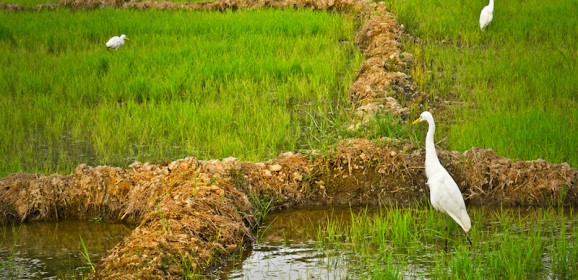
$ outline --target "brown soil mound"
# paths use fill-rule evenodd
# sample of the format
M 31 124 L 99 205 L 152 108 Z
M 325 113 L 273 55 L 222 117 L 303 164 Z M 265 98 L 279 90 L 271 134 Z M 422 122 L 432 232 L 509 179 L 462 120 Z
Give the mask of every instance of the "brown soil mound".
M 403 27 L 397 24 L 393 15 L 388 12 L 383 4 L 379 4 L 358 33 L 356 43 L 363 52 L 365 59 L 354 82 L 350 88 L 350 98 L 356 109 L 356 115 L 350 128 L 355 129 L 371 120 L 376 114 L 386 112 L 406 120 L 409 115 L 407 105 L 416 101 L 419 93 L 414 90 L 415 86 L 410 76 L 406 74 L 413 61 L 413 55 L 401 51 L 399 39 L 403 31 Z
M 181 278 L 184 270 L 208 273 L 218 268 L 233 254 L 238 254 L 254 240 L 253 230 L 258 224 L 258 201 L 251 202 L 250 197 L 265 202 L 271 201 L 273 208 L 327 204 L 356 206 L 361 205 L 414 205 L 428 199 L 423 170 L 424 153 L 405 142 L 384 140 L 375 142 L 364 139 L 350 139 L 338 143 L 328 154 L 320 155 L 286 153 L 271 161 L 258 163 L 242 162 L 232 158 L 222 160 L 202 161 L 189 158 L 162 165 L 136 163 L 125 169 L 103 166 L 92 168 L 82 164 L 70 176 L 17 174 L 0 179 L 0 208 L 2 223 L 71 218 L 85 218 L 97 215 L 121 221 L 138 222 L 138 227 L 120 244 L 114 248 L 97 268 L 99 278 L 112 279 L 159 278 Z M 578 205 L 578 192 L 576 186 L 578 171 L 565 164 L 553 165 L 541 160 L 513 162 L 497 155 L 491 150 L 473 149 L 462 153 L 440 151 L 440 159 L 460 184 L 468 205 L 538 206 L 549 205 Z
M 14 174 L 0 179 L 0 223 L 66 219 L 84 219 L 96 216 L 137 224 L 137 228 L 110 252 L 97 269 L 96 279 L 152 279 L 182 278 L 187 271 L 205 275 L 217 269 L 233 254 L 238 254 L 252 242 L 264 206 L 270 205 L 273 209 L 315 205 L 413 205 L 425 202 L 428 198 L 423 171 L 424 152 L 408 142 L 394 139 L 371 141 L 364 139 L 348 139 L 338 143 L 328 152 L 321 154 L 315 151 L 282 154 L 278 158 L 265 162 L 241 162 L 233 158 L 205 161 L 187 158 L 164 164 L 134 163 L 127 168 L 78 166 L 69 176 L 53 175 Z M 408 118 L 408 104 L 416 102 L 423 93 L 416 93 L 411 78 L 405 73 L 412 59 L 411 55 L 401 52 L 398 40 L 402 30 L 383 6 L 360 1 L 299 1 L 238 1 L 226 0 L 212 3 L 188 4 L 110 1 L 86 1 L 64 2 L 47 7 L 92 8 L 106 6 L 137 8 L 156 8 L 225 9 L 275 7 L 279 8 L 298 7 L 338 10 L 356 10 L 365 21 L 355 40 L 365 55 L 365 60 L 350 91 L 351 100 L 359 114 L 352 120 L 352 128 L 363 125 L 377 113 L 385 111 L 402 118 Z M 440 159 L 459 184 L 469 205 L 541 206 L 548 205 L 578 205 L 578 171 L 565 164 L 553 165 L 542 160 L 530 161 L 514 161 L 501 157 L 491 150 L 473 149 L 463 153 L 438 151 Z

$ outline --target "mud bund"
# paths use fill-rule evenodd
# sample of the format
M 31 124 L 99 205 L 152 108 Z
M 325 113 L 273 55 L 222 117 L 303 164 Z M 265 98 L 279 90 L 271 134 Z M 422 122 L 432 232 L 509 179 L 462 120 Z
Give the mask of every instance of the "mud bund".
M 308 151 L 299 153 L 287 152 L 268 162 L 243 162 L 233 158 L 214 160 L 180 159 L 164 165 L 135 162 L 127 168 L 79 165 L 69 176 L 58 175 L 14 174 L 0 179 L 0 220 L 2 224 L 69 219 L 85 219 L 96 216 L 138 225 L 134 231 L 108 253 L 104 260 L 97 265 L 95 279 L 181 279 L 185 263 L 198 273 L 208 275 L 255 240 L 255 229 L 260 225 L 260 205 L 270 202 L 273 209 L 319 205 L 350 206 L 368 205 L 385 206 L 391 205 L 404 206 L 426 204 L 429 196 L 423 168 L 425 152 L 404 140 L 383 138 L 379 140 L 347 139 L 337 143 L 327 152 Z M 416 92 L 411 77 L 405 74 L 412 60 L 411 54 L 401 52 L 398 38 L 404 30 L 383 5 L 360 1 L 220 1 L 208 3 L 168 3 L 105 1 L 69 1 L 30 8 L 4 4 L 0 8 L 18 10 L 66 7 L 75 9 L 99 7 L 218 10 L 272 7 L 277 8 L 308 8 L 356 12 L 363 20 L 355 40 L 365 57 L 357 78 L 350 88 L 350 99 L 357 113 L 351 122 L 352 129 L 364 125 L 375 115 L 384 111 L 403 119 L 407 119 L 409 110 L 397 101 L 417 106 L 425 93 Z M 468 205 L 537 206 L 578 205 L 578 171 L 566 164 L 552 164 L 542 160 L 526 161 L 513 161 L 498 155 L 491 150 L 475 148 L 462 153 L 437 150 L 440 160 L 458 183 Z

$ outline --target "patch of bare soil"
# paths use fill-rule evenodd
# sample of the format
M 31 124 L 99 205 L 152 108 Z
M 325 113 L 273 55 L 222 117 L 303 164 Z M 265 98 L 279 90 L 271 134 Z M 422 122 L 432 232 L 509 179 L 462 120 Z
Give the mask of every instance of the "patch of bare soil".
M 136 229 L 110 252 L 97 266 L 95 279 L 181 279 L 185 270 L 205 275 L 218 270 L 233 254 L 238 254 L 255 240 L 254 232 L 260 221 L 261 206 L 270 202 L 273 209 L 317 205 L 415 205 L 427 201 L 428 195 L 423 169 L 425 153 L 406 141 L 386 138 L 379 140 L 349 139 L 339 142 L 329 151 L 322 154 L 315 151 L 296 153 L 289 152 L 267 162 L 242 162 L 232 158 L 220 160 L 200 161 L 194 158 L 186 158 L 166 164 L 134 163 L 127 168 L 79 165 L 69 176 L 57 175 L 14 174 L 0 179 L 0 224 L 32 221 L 87 218 L 96 216 L 139 225 Z M 362 125 L 377 113 L 388 112 L 401 118 L 408 118 L 408 105 L 419 97 L 407 72 L 412 56 L 401 51 L 398 39 L 403 30 L 384 6 L 361 1 L 299 1 L 236 1 L 226 0 L 212 3 L 190 4 L 108 1 L 79 1 L 56 4 L 74 8 L 93 8 L 108 5 L 116 7 L 141 8 L 239 9 L 268 7 L 285 8 L 301 7 L 335 10 L 355 10 L 365 21 L 355 40 L 365 55 L 365 60 L 350 90 L 350 98 L 358 113 L 352 121 L 352 128 Z M 542 160 L 528 161 L 514 161 L 501 157 L 491 150 L 472 149 L 463 153 L 438 151 L 440 159 L 457 181 L 469 205 L 537 206 L 556 205 L 578 205 L 578 171 L 565 164 L 552 164 Z

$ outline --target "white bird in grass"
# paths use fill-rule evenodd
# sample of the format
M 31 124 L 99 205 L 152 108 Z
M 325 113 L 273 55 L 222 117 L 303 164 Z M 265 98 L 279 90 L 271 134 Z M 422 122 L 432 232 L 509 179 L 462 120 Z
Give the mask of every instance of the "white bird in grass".
M 494 4 L 494 0 L 490 0 L 488 5 L 483 8 L 480 14 L 480 18 L 479 21 L 481 30 L 484 31 L 489 24 L 491 23 L 493 16 Z
M 109 50 L 112 49 L 118 49 L 124 45 L 124 40 L 130 40 L 126 37 L 127 36 L 123 34 L 119 37 L 120 36 L 115 36 L 111 38 L 107 41 L 106 46 Z
M 432 114 L 426 111 L 421 114 L 419 118 L 414 121 L 413 124 L 423 121 L 428 121 L 429 127 L 426 137 L 426 150 L 425 167 L 426 175 L 428 179 L 427 183 L 430 191 L 430 200 L 432 205 L 435 209 L 446 213 L 455 221 L 460 225 L 465 232 L 469 242 L 472 243 L 467 234 L 471 227 L 471 223 L 470 218 L 467 212 L 464 200 L 458 186 L 446 169 L 441 165 L 436 152 L 434 140 L 435 128 L 435 123 Z

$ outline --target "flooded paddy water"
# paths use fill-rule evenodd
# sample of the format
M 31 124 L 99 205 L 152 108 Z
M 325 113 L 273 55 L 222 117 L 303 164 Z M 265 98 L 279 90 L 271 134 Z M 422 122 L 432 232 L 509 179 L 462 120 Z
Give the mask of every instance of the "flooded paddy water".
M 436 278 L 450 270 L 456 258 L 467 258 L 477 276 L 483 276 L 492 264 L 494 258 L 508 257 L 515 261 L 539 266 L 534 271 L 542 279 L 576 275 L 576 270 L 572 264 L 578 257 L 578 220 L 572 208 L 515 208 L 471 207 L 469 211 L 473 221 L 473 228 L 470 232 L 474 245 L 469 246 L 460 228 L 450 219 L 428 207 L 399 208 L 370 206 L 353 208 L 311 208 L 280 211 L 268 214 L 257 234 L 258 240 L 246 251 L 232 260 L 214 279 L 365 279 L 385 276 L 387 278 Z M 97 268 L 101 258 L 135 228 L 131 226 L 96 221 L 37 222 L 2 227 L 0 243 L 0 279 L 84 279 L 90 275 L 90 268 L 82 254 L 81 236 L 85 243 L 91 259 Z M 569 271 L 559 272 L 560 259 L 567 262 Z M 502 248 L 510 246 L 519 248 L 519 253 L 505 252 Z
M 87 248 L 91 261 L 96 265 L 105 254 L 107 250 L 113 247 L 132 231 L 134 227 L 121 224 L 108 223 L 100 221 L 62 221 L 58 222 L 37 222 L 15 225 L 11 225 L 0 227 L 0 279 L 74 279 L 89 275 L 91 270 L 82 254 L 83 251 L 80 238 L 82 238 Z
M 0 209 L 4 224 L 10 225 L 25 221 L 24 228 L 36 221 L 61 219 L 86 220 L 98 213 L 104 213 L 109 219 L 140 224 L 103 255 L 91 258 L 96 264 L 96 277 L 104 279 L 148 279 L 155 274 L 167 279 L 180 279 L 211 275 L 219 279 L 285 279 L 304 278 L 331 279 L 442 278 L 449 274 L 459 278 L 487 279 L 496 277 L 508 279 L 520 275 L 543 275 L 547 278 L 569 278 L 576 276 L 578 228 L 573 209 L 577 195 L 573 183 L 578 173 L 566 165 L 549 165 L 541 161 L 511 163 L 486 150 L 475 150 L 462 154 L 439 153 L 442 159 L 460 161 L 447 166 L 457 166 L 456 179 L 463 183 L 473 227 L 469 234 L 474 244 L 470 246 L 459 226 L 445 215 L 431 209 L 420 168 L 422 158 L 419 153 L 396 153 L 394 147 L 364 140 L 349 140 L 335 148 L 334 155 L 313 161 L 299 154 L 287 154 L 267 163 L 242 162 L 232 158 L 208 161 L 186 158 L 163 165 L 136 162 L 127 169 L 104 166 L 92 167 L 81 164 L 70 176 L 50 175 L 16 174 L 0 179 Z M 11 250 L 12 237 L 4 237 L 6 261 L 1 265 L 15 267 L 23 251 Z M 80 234 L 86 242 L 89 252 L 96 250 L 84 233 L 68 233 L 77 256 L 81 256 Z M 365 208 L 302 208 L 317 205 L 372 205 Z M 27 254 L 23 266 L 54 258 Z M 488 205 L 525 205 L 525 208 L 496 208 Z M 28 231 L 16 228 L 18 240 L 27 240 L 22 236 Z M 494 163 L 490 174 L 486 170 L 486 160 Z M 548 182 L 549 189 L 542 188 L 542 180 Z M 73 268 L 86 266 L 81 260 Z M 45 236 L 67 235 L 54 232 Z M 514 173 L 516 182 L 507 180 Z M 258 216 L 267 213 L 264 221 Z
M 440 213 L 426 207 L 409 209 L 373 208 L 303 209 L 286 211 L 270 214 L 260 232 L 258 242 L 231 270 L 229 274 L 220 278 L 231 279 L 365 279 L 436 278 L 450 275 L 451 270 L 461 269 L 454 262 L 460 262 L 471 270 L 470 276 L 484 277 L 493 273 L 504 276 L 509 275 L 493 265 L 496 260 L 503 263 L 517 262 L 536 267 L 523 267 L 517 272 L 530 273 L 541 279 L 563 278 L 577 274 L 573 262 L 578 257 L 578 219 L 571 209 L 515 208 L 498 208 L 490 207 L 469 209 L 475 223 L 471 235 L 475 245 L 469 246 L 460 227 Z M 409 225 L 408 236 L 400 239 L 396 237 L 379 239 L 372 230 L 357 230 L 352 227 L 380 227 L 380 221 L 392 221 L 392 226 L 401 227 L 400 221 Z M 569 265 L 569 271 L 560 271 L 561 260 Z M 449 227 L 449 233 L 444 229 L 446 221 Z M 432 222 L 437 225 L 430 228 Z

